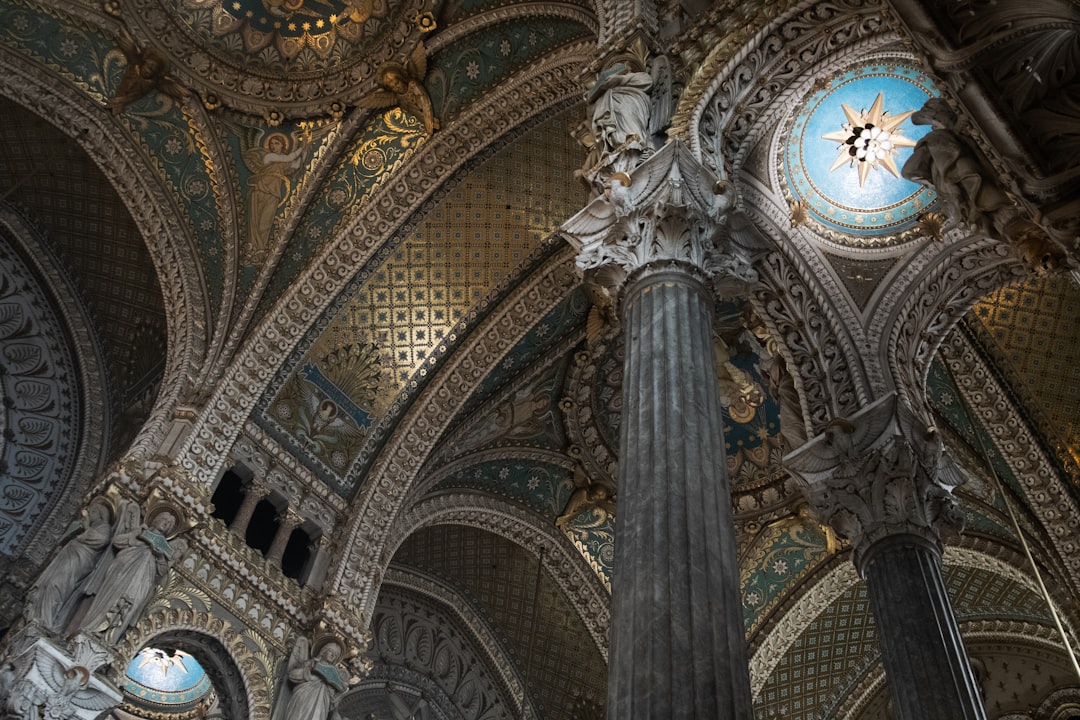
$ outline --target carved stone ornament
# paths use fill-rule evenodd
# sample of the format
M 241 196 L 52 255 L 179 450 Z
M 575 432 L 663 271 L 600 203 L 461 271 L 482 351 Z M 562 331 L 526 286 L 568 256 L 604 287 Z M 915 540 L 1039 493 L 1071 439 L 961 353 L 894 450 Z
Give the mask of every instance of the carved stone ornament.
M 673 140 L 629 173 L 616 173 L 609 180 L 603 193 L 563 225 L 561 232 L 578 252 L 576 263 L 587 279 L 611 290 L 617 290 L 633 271 L 654 263 L 672 261 L 688 265 L 708 275 L 752 282 L 757 279 L 749 257 L 749 249 L 722 232 L 735 201 L 735 188 L 729 181 L 718 180 L 681 142 Z
M 841 535 L 850 539 L 854 548 L 856 568 L 867 549 L 878 540 L 895 534 L 915 534 L 939 545 L 941 531 L 963 529 L 963 515 L 951 490 L 965 481 L 944 447 L 935 427 L 925 425 L 915 413 L 892 393 L 869 405 L 847 419 L 833 420 L 823 433 L 785 458 L 785 466 L 794 476 L 808 498 L 814 512 Z
M 105 711 L 118 705 L 122 694 L 114 687 L 97 677 L 92 668 L 70 657 L 44 638 L 38 638 L 27 648 L 0 667 L 6 681 L 0 681 L 0 699 L 6 718 L 24 720 L 94 720 Z

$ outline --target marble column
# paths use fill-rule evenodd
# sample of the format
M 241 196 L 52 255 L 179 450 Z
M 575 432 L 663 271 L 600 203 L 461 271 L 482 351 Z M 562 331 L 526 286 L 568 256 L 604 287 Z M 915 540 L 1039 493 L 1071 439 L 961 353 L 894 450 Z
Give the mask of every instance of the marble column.
M 722 239 L 721 226 L 731 199 L 732 186 L 719 182 L 681 145 L 673 140 L 628 174 L 613 178 L 608 190 L 562 227 L 563 234 L 579 250 L 578 263 L 588 281 L 599 284 L 621 311 L 626 347 L 618 489 L 607 717 L 621 720 L 696 718 L 750 720 L 752 713 L 733 523 L 712 338 L 713 280 L 718 273 L 729 277 L 731 267 L 749 268 L 749 262 L 729 262 L 735 250 Z
M 936 432 L 892 393 L 845 420 L 834 420 L 823 434 L 788 456 L 784 462 L 802 486 L 815 513 L 853 544 L 853 560 L 869 591 L 886 672 L 897 720 L 985 720 L 986 714 L 941 574 L 942 534 L 958 533 L 964 519 L 951 490 L 963 481 Z
M 246 487 L 243 500 L 235 516 L 229 526 L 230 530 L 236 533 L 242 538 L 246 537 L 247 529 L 258 502 L 267 496 L 269 491 L 265 484 L 253 479 Z
M 279 517 L 279 526 L 265 557 L 266 562 L 280 568 L 280 564 L 286 547 L 293 531 L 302 523 L 303 519 L 293 508 L 287 508 Z

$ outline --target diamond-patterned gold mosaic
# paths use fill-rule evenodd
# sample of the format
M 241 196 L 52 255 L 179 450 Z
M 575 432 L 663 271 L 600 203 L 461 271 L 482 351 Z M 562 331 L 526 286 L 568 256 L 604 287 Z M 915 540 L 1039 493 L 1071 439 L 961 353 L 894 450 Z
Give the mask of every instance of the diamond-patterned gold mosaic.
M 448 337 L 455 325 L 493 289 L 506 281 L 552 231 L 586 202 L 583 188 L 566 191 L 574 169 L 580 165 L 582 150 L 570 136 L 571 124 L 579 118 L 582 110 L 576 108 L 557 115 L 512 142 L 454 188 L 389 257 L 325 331 L 352 343 L 361 334 L 384 350 L 384 358 L 389 361 L 393 383 L 400 389 Z
M 1007 382 L 1031 414 L 1042 434 L 1058 452 L 1076 482 L 1080 482 L 1077 472 L 1080 467 L 1080 292 L 1068 277 L 1048 276 L 1002 289 L 978 303 L 968 315 L 968 324 L 996 364 Z

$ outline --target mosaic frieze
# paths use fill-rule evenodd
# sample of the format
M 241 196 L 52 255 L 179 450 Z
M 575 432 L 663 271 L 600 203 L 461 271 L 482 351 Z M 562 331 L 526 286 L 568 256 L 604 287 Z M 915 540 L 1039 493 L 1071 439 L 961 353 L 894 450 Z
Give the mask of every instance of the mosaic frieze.
M 436 115 L 446 121 L 458 115 L 462 108 L 479 97 L 485 91 L 559 46 L 589 37 L 591 32 L 579 23 L 571 20 L 547 18 L 498 24 L 470 35 L 460 42 L 435 54 L 429 61 L 429 74 L 426 83 Z
M 744 620 L 747 634 L 754 632 L 768 612 L 785 597 L 787 590 L 793 587 L 811 570 L 830 555 L 829 540 L 823 527 L 799 513 L 777 521 L 767 526 L 754 541 L 740 562 Z
M 563 467 L 543 463 L 532 460 L 518 460 L 510 458 L 504 460 L 488 461 L 464 468 L 443 479 L 435 486 L 434 491 L 468 488 L 512 499 L 529 507 L 552 521 L 556 518 L 566 505 L 574 489 L 572 473 Z
M 228 119 L 223 114 L 220 118 L 228 131 L 227 144 L 236 173 L 243 205 L 240 262 L 245 266 L 261 266 L 272 251 L 271 243 L 280 233 L 280 228 L 275 233 L 275 223 L 284 223 L 284 212 L 305 175 L 310 172 L 313 158 L 328 136 L 336 128 L 336 123 L 304 121 L 271 127 L 249 125 Z
M 610 593 L 614 561 L 614 532 L 615 516 L 604 507 L 594 506 L 586 509 L 568 521 L 564 529 L 567 535 L 600 578 L 606 588 Z

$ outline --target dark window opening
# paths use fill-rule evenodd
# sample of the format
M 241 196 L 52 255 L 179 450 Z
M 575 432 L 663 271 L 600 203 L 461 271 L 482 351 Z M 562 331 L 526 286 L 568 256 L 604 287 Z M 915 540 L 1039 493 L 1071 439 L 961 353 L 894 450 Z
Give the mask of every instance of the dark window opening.
M 242 478 L 232 470 L 228 470 L 223 475 L 212 498 L 214 509 L 212 516 L 220 519 L 227 525 L 233 521 L 243 501 L 245 495 Z
M 281 564 L 283 575 L 300 581 L 311 555 L 310 547 L 311 539 L 307 532 L 300 528 L 295 528 L 291 535 L 283 553 Z
M 245 540 L 249 546 L 260 551 L 265 555 L 269 550 L 279 527 L 278 510 L 272 503 L 264 499 L 257 504 L 247 529 Z

